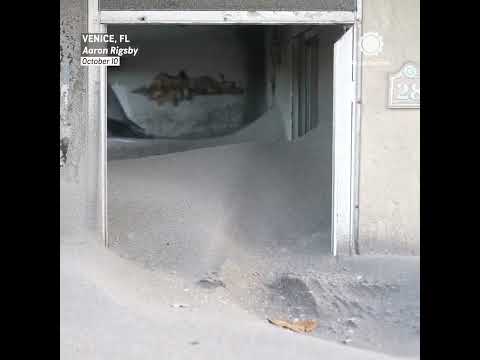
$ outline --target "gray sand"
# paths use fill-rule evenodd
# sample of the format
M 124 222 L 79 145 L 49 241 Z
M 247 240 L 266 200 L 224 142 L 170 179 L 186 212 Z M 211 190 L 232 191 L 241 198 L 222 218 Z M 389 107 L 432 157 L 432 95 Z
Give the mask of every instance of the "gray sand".
M 358 314 L 351 343 L 345 345 L 338 341 L 328 341 L 321 339 L 326 323 L 320 327 L 318 336 L 297 334 L 268 324 L 255 310 L 250 310 L 240 299 L 241 295 L 250 296 L 245 289 L 249 282 L 245 278 L 259 276 L 249 272 L 234 276 L 235 269 L 231 269 L 222 275 L 226 287 L 207 289 L 174 273 L 167 273 L 160 270 L 150 271 L 133 262 L 121 258 L 102 247 L 86 243 L 74 245 L 62 244 L 60 273 L 61 358 L 70 360 L 81 359 L 173 359 L 346 359 L 391 359 L 382 352 L 395 352 L 392 344 L 397 341 L 410 350 L 418 346 L 418 339 L 402 337 L 401 325 L 394 326 L 396 317 L 401 315 L 401 324 L 408 319 L 402 315 L 409 310 L 407 298 L 416 296 L 418 258 L 398 258 L 394 257 L 346 259 L 337 264 L 332 261 L 324 263 L 323 277 L 331 279 L 338 288 L 337 293 L 343 293 L 341 299 L 348 302 L 354 288 L 347 293 L 342 290 L 353 284 L 342 279 L 348 278 L 360 285 L 365 282 L 364 290 L 374 289 L 376 284 L 385 291 L 388 287 L 399 286 L 395 296 L 387 295 L 382 302 L 393 302 L 391 319 L 380 320 L 376 326 L 374 321 L 386 316 L 378 311 L 376 320 L 368 315 L 368 304 L 361 300 L 375 295 L 364 297 L 357 294 L 359 302 L 367 311 Z M 359 349 L 361 339 L 369 335 L 372 341 L 384 345 L 375 352 Z M 381 331 L 381 325 L 391 326 L 392 331 L 389 335 Z M 346 307 L 340 315 L 348 327 Z M 272 286 L 272 292 L 282 292 L 282 286 Z M 319 313 L 322 308 L 319 297 L 315 296 Z M 364 280 L 356 280 L 360 273 L 364 274 Z M 300 300 L 299 305 L 311 305 Z M 233 283 L 232 279 L 244 279 L 240 281 Z M 343 326 L 339 321 L 338 330 Z M 415 352 L 418 359 L 418 347 Z M 331 300 L 326 296 L 325 301 Z
M 288 351 L 274 344 L 285 341 L 295 347 L 308 340 L 299 357 L 310 359 L 326 345 L 370 350 L 396 356 L 419 356 L 419 257 L 365 256 L 336 259 L 328 255 L 330 244 L 330 175 L 323 167 L 310 164 L 325 164 L 324 151 L 313 130 L 302 142 L 247 143 L 195 150 L 167 155 L 108 162 L 110 250 L 131 265 L 149 271 L 159 282 L 161 300 L 146 296 L 163 318 L 184 322 L 184 316 L 219 322 L 215 327 L 224 331 L 221 336 L 233 337 L 227 341 L 244 341 L 234 337 L 255 338 L 251 354 L 261 354 L 264 348 L 271 346 L 276 358 L 287 358 Z M 294 319 L 315 319 L 320 324 L 313 334 L 300 336 L 266 323 L 266 318 Z M 222 358 L 263 358 L 249 355 L 243 350 Z M 239 332 L 228 336 L 230 327 Z M 119 287 L 128 288 L 119 278 Z M 189 334 L 189 330 L 183 329 L 177 333 Z M 145 314 L 149 320 L 152 315 L 149 309 Z M 214 341 L 193 339 L 183 341 Z

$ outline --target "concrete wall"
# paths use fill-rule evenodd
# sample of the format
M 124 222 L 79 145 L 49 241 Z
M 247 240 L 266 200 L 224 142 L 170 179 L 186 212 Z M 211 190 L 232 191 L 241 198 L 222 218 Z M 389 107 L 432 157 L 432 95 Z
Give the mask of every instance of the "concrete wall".
M 112 137 L 108 139 L 108 160 L 130 159 L 176 152 L 181 152 L 201 148 L 248 142 L 263 143 L 269 143 L 281 140 L 285 140 L 285 130 L 281 121 L 282 113 L 275 107 L 270 109 L 259 118 L 252 123 L 230 135 L 197 139 L 146 139 L 114 138 Z
M 99 176 L 100 165 L 98 160 L 100 151 L 99 124 L 95 117 L 87 118 L 87 69 L 80 65 L 80 40 L 82 32 L 87 32 L 87 0 L 61 0 L 60 5 L 60 131 L 61 155 L 60 180 L 60 222 L 61 242 L 83 242 L 92 240 L 99 241 L 101 236 L 98 212 L 99 208 L 98 196 Z
M 65 0 L 60 2 L 60 130 L 61 152 L 60 189 L 60 228 L 62 241 L 70 241 L 74 239 L 85 239 L 89 228 L 89 220 L 95 212 L 91 199 L 95 192 L 89 190 L 88 176 L 92 174 L 88 171 L 87 150 L 88 140 L 90 136 L 86 119 L 85 109 L 86 71 L 80 65 L 80 33 L 86 31 L 86 1 L 80 0 Z
M 247 27 L 231 26 L 222 28 L 211 26 L 136 26 L 110 27 L 109 32 L 128 33 L 129 38 L 140 50 L 138 56 L 122 58 L 121 67 L 109 67 L 108 78 L 128 117 L 146 130 L 147 134 L 163 138 L 201 138 L 224 135 L 238 130 L 262 115 L 266 111 L 265 94 L 265 76 L 263 30 L 261 27 Z M 161 105 L 149 99 L 147 95 L 131 92 L 138 88 L 148 87 L 159 73 L 178 74 L 181 70 L 185 71 L 190 80 L 206 76 L 213 80 L 220 81 L 220 73 L 224 75 L 226 81 L 234 81 L 237 87 L 243 90 L 242 94 L 228 92 L 217 95 L 193 95 L 192 99 L 180 100 L 176 106 L 168 99 Z
M 360 215 L 359 244 L 361 253 L 374 252 L 390 252 L 402 254 L 419 254 L 419 239 L 420 152 L 419 144 L 420 126 L 420 111 L 416 109 L 387 109 L 387 74 L 398 70 L 404 62 L 409 61 L 420 63 L 419 35 L 419 0 L 364 0 L 364 11 L 363 32 L 377 32 L 383 36 L 384 45 L 383 52 L 378 56 L 364 56 L 363 77 L 363 102 L 361 136 L 360 201 Z

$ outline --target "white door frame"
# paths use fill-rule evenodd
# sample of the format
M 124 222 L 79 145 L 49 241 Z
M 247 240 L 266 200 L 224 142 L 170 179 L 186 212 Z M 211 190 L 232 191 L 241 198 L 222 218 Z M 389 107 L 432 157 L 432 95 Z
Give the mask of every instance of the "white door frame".
M 98 170 L 98 175 L 96 183 L 97 199 L 97 223 L 99 239 L 105 246 L 108 246 L 107 219 L 107 117 L 107 108 L 106 104 L 107 98 L 107 68 L 103 66 L 88 66 L 87 69 L 87 123 L 89 131 L 89 138 L 88 142 L 90 145 L 90 138 L 98 143 L 94 145 L 98 148 L 98 157 L 90 160 L 96 163 L 89 166 Z M 107 26 L 99 21 L 99 0 L 87 0 L 87 32 L 92 33 L 106 33 Z
M 336 236 L 332 233 L 332 255 L 337 255 L 337 248 L 341 254 L 346 253 L 352 254 L 355 248 L 358 225 L 358 147 L 360 112 L 360 92 L 361 88 L 359 80 L 361 65 L 361 58 L 357 49 L 358 37 L 361 27 L 361 1 L 357 0 L 357 12 L 333 11 L 182 11 L 99 11 L 98 0 L 88 0 L 88 32 L 106 32 L 108 24 L 214 24 L 218 25 L 241 24 L 308 24 L 312 25 L 339 24 L 354 25 L 354 56 L 353 63 L 356 88 L 356 98 L 353 117 L 351 139 L 345 139 L 345 144 L 351 149 L 349 158 L 342 160 L 342 164 L 334 164 L 333 168 L 341 166 L 350 174 L 349 186 L 337 187 L 336 191 L 347 192 L 352 195 L 348 204 L 343 204 L 342 209 L 348 209 L 349 214 L 340 214 L 350 219 L 349 229 L 340 229 L 332 226 L 343 234 L 348 233 L 348 237 L 340 237 L 345 243 L 339 244 L 335 243 Z M 106 67 L 91 67 L 87 67 L 88 74 L 87 95 L 88 107 L 87 111 L 89 123 L 98 126 L 99 148 L 98 209 L 98 220 L 102 242 L 108 247 L 107 220 L 107 110 L 106 104 L 107 76 Z

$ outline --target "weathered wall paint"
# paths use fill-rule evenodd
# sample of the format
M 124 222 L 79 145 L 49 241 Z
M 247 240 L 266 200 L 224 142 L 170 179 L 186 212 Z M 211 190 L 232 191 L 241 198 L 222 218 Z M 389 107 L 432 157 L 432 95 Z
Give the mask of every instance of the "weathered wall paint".
M 79 56 L 80 52 L 78 40 L 82 24 L 83 12 L 82 1 L 74 0 L 60 3 L 61 18 L 60 19 L 60 138 L 63 143 L 62 150 L 64 158 L 70 159 L 68 162 L 69 168 L 78 168 L 78 157 L 72 156 L 67 157 L 68 146 L 74 139 L 73 132 L 77 133 L 80 123 L 79 119 L 82 113 L 82 106 L 81 102 L 83 86 L 82 81 L 82 71 L 77 60 Z
M 88 169 L 88 162 L 86 158 L 89 134 L 85 111 L 86 91 L 86 70 L 80 66 L 80 33 L 86 31 L 87 3 L 83 0 L 61 0 L 60 5 L 60 154 L 61 158 L 60 179 L 60 221 L 61 241 L 85 241 L 89 232 L 89 221 L 96 205 L 94 201 L 95 191 L 88 186 L 88 176 L 93 174 Z
M 105 10 L 197 10 L 299 10 L 350 11 L 354 11 L 356 4 L 356 0 L 100 0 L 100 9 Z
M 416 109 L 387 109 L 388 73 L 397 71 L 405 61 L 413 61 L 420 64 L 419 33 L 419 0 L 365 0 L 363 4 L 363 32 L 377 32 L 382 35 L 384 44 L 383 51 L 379 56 L 363 56 L 363 102 L 361 136 L 359 239 L 360 253 L 385 252 L 403 254 L 418 254 L 420 241 L 419 197 L 420 193 L 420 150 L 419 146 L 420 124 L 420 111 Z
M 263 33 L 263 28 L 231 26 L 226 27 L 210 26 L 181 26 L 160 25 L 156 26 L 111 26 L 109 32 L 127 33 L 131 42 L 140 49 L 138 56 L 122 58 L 121 66 L 108 68 L 108 80 L 129 118 L 147 131 L 148 135 L 164 138 L 204 138 L 229 134 L 239 130 L 256 119 L 266 111 L 265 96 L 265 75 Z M 234 81 L 241 93 L 234 92 L 215 95 L 192 94 L 191 99 L 180 99 L 176 105 L 169 97 L 161 104 L 149 98 L 148 93 L 138 93 L 133 91 L 150 86 L 158 74 L 163 73 L 177 75 L 180 71 L 184 71 L 188 79 L 202 78 L 220 82 L 220 73 L 229 81 Z

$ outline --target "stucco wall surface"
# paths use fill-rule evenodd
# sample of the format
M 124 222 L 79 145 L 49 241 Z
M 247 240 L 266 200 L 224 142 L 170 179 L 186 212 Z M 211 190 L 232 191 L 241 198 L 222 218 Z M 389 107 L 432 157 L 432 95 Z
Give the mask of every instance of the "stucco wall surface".
M 80 37 L 82 32 L 86 32 L 87 26 L 87 2 L 83 0 L 61 0 L 60 5 L 60 148 L 60 221 L 61 241 L 85 241 L 93 236 L 99 237 L 96 233 L 96 213 L 97 201 L 96 182 L 98 171 L 98 166 L 94 154 L 98 149 L 97 124 L 89 124 L 86 115 L 86 69 L 80 66 Z
M 397 71 L 407 60 L 420 64 L 420 20 L 419 16 L 420 10 L 419 0 L 366 0 L 363 4 L 363 32 L 378 32 L 383 38 L 383 51 L 377 56 L 363 56 L 363 101 L 361 135 L 359 242 L 361 252 L 383 252 L 403 254 L 418 254 L 420 241 L 420 199 L 420 109 L 387 109 L 388 73 Z

